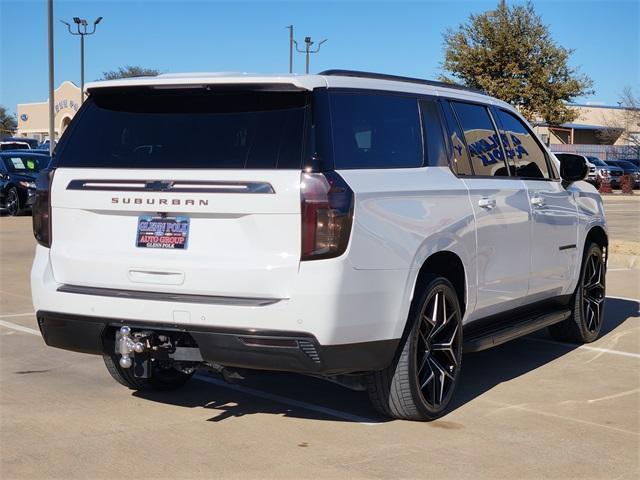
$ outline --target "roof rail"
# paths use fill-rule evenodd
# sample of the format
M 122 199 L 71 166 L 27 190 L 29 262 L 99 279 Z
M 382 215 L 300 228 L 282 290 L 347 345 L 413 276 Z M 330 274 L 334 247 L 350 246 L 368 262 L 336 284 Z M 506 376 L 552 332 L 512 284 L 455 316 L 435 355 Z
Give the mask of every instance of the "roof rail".
M 452 83 L 409 77 L 386 74 L 360 71 L 336 69 L 330 69 L 318 73 L 318 75 L 333 76 L 340 76 L 375 79 L 394 81 L 427 85 L 437 87 L 454 89 L 468 91 L 485 95 L 487 94 L 485 91 Z

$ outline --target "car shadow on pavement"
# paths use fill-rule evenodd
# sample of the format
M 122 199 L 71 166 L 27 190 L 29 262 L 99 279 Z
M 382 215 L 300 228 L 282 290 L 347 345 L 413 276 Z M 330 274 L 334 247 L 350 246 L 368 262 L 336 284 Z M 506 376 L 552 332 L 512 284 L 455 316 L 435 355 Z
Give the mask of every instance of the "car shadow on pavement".
M 181 407 L 210 409 L 214 415 L 207 421 L 218 422 L 229 418 L 255 414 L 270 414 L 304 419 L 355 422 L 367 421 L 381 423 L 390 421 L 376 413 L 369 403 L 366 392 L 356 392 L 317 378 L 289 373 L 249 371 L 239 385 L 271 396 L 284 397 L 292 402 L 286 403 L 253 395 L 241 389 L 208 383 L 194 379 L 179 391 L 169 392 L 137 391 L 132 395 L 148 400 Z M 539 368 L 579 347 L 579 345 L 534 341 L 519 339 L 488 350 L 464 355 L 462 375 L 449 412 L 451 412 L 482 395 L 497 385 L 506 382 Z M 606 304 L 606 312 L 601 337 L 605 337 L 631 317 L 638 317 L 638 302 L 609 298 Z M 530 340 L 551 339 L 545 329 L 529 336 Z M 340 417 L 322 411 L 323 409 L 340 412 Z M 305 408 L 302 404 L 312 405 L 316 410 Z
M 543 366 L 567 354 L 580 346 L 576 344 L 557 342 L 552 339 L 547 330 L 543 329 L 526 337 L 512 341 L 485 351 L 465 355 L 463 359 L 463 367 L 459 384 L 451 406 L 452 411 L 471 401 L 498 385 L 509 381 Z M 608 298 L 605 307 L 605 317 L 599 338 L 604 338 L 631 317 L 638 317 L 638 302 L 620 299 Z
M 364 421 L 376 423 L 390 421 L 376 413 L 369 403 L 366 392 L 353 391 L 318 378 L 293 373 L 260 371 L 244 371 L 245 379 L 226 386 L 221 376 L 200 372 L 182 389 L 174 392 L 136 391 L 133 395 L 148 400 L 190 408 L 206 408 L 215 413 L 208 421 L 217 422 L 233 417 L 240 417 L 253 414 L 270 414 L 303 419 L 357 422 L 359 416 Z M 283 397 L 291 403 L 261 397 L 242 391 L 247 388 L 269 396 Z M 208 383 L 199 379 L 210 375 L 220 385 Z M 316 410 L 331 410 L 338 412 L 338 416 Z M 300 404 L 306 404 L 315 409 L 305 408 Z M 240 390 L 235 390 L 236 384 Z

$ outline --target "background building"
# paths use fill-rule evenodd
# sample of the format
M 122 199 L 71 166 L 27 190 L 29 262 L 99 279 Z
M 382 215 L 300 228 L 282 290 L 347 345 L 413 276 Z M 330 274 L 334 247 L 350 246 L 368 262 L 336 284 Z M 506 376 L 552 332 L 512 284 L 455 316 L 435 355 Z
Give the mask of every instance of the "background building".
M 42 102 L 18 104 L 17 109 L 17 124 L 18 124 L 16 136 L 34 138 L 44 142 L 48 137 L 48 100 Z M 80 107 L 81 95 L 80 88 L 69 81 L 63 81 L 54 93 L 55 131 L 57 140 L 69 124 L 71 120 Z
M 553 151 L 570 152 L 596 156 L 604 160 L 609 159 L 627 159 L 640 157 L 640 126 L 637 122 L 638 114 L 629 108 L 620 106 L 573 105 L 579 114 L 578 118 L 571 123 L 554 126 L 541 122 L 535 124 L 534 129 L 539 136 Z

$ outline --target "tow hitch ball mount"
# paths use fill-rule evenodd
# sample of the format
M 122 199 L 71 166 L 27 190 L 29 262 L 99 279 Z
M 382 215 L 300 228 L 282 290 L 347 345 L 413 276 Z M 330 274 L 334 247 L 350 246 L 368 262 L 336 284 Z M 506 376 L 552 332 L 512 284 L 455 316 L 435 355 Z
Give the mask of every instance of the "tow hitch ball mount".
M 119 363 L 120 367 L 125 369 L 130 368 L 133 364 L 132 354 L 136 353 L 140 354 L 144 352 L 147 348 L 145 344 L 132 338 L 130 327 L 126 326 L 121 327 L 116 335 L 116 350 L 121 356 Z

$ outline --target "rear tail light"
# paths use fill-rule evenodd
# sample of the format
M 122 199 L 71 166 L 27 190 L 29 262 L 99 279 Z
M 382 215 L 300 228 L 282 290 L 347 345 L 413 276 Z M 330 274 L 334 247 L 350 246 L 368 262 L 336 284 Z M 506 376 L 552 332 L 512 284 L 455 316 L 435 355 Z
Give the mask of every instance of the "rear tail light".
M 36 195 L 32 211 L 32 219 L 34 236 L 38 243 L 45 247 L 50 248 L 52 239 L 51 230 L 51 203 L 50 199 L 51 185 L 54 173 L 54 169 L 44 169 L 39 174 L 36 181 Z
M 302 248 L 301 260 L 312 260 L 336 257 L 344 253 L 348 245 L 351 229 L 353 214 L 353 192 L 344 180 L 336 172 L 328 172 L 324 173 L 301 173 L 301 206 Z

